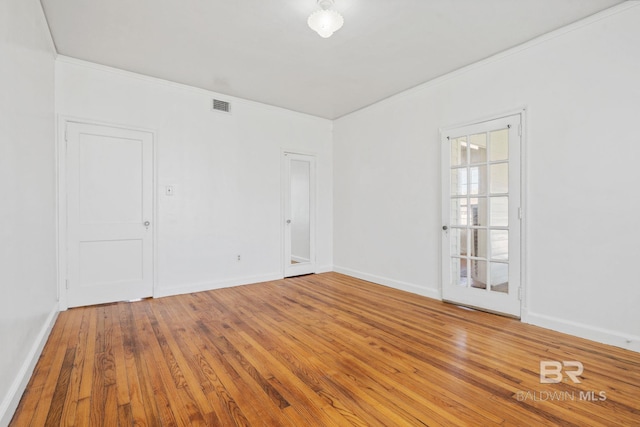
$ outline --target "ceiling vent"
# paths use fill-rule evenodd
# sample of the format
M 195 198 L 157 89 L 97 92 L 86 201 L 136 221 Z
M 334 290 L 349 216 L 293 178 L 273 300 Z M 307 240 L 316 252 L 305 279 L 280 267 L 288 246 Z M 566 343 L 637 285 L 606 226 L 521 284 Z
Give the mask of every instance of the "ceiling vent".
M 213 99 L 213 110 L 219 111 L 221 112 L 230 113 L 230 103 L 226 101 L 215 99 Z

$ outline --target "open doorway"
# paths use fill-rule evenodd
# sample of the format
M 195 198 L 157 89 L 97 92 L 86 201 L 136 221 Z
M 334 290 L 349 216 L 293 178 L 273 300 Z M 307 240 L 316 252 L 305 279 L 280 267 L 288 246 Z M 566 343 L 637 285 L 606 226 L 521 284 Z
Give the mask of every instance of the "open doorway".
M 288 277 L 306 274 L 315 273 L 315 157 L 310 155 L 287 152 L 283 152 L 283 212 L 284 234 L 284 277 Z

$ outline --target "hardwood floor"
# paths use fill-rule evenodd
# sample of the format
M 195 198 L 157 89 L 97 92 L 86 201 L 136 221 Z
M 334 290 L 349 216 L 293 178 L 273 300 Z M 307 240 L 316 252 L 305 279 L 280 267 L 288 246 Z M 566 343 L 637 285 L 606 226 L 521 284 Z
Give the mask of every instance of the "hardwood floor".
M 237 425 L 298 426 L 519 425 L 608 426 L 619 425 L 640 425 L 640 354 L 527 325 L 511 319 L 461 308 L 333 273 L 329 273 L 159 299 L 72 309 L 60 314 L 11 425 L 16 426 L 102 425 L 106 426 Z M 543 360 L 580 361 L 585 367 L 579 384 L 567 378 L 560 384 L 540 384 L 539 365 Z

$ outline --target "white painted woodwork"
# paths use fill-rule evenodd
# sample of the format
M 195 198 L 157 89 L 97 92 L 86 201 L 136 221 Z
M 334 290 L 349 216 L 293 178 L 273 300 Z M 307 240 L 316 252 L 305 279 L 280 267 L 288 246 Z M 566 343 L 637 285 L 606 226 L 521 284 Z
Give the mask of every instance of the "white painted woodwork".
M 84 123 L 68 122 L 66 126 L 67 218 L 67 302 L 70 307 L 149 297 L 153 294 L 153 135 L 148 132 Z

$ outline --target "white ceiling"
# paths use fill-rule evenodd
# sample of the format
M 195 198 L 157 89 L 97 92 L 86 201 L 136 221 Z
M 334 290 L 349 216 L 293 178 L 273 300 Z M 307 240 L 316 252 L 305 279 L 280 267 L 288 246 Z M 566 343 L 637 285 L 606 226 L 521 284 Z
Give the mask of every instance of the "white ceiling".
M 336 0 L 335 8 L 345 17 L 344 27 L 328 39 L 323 39 L 307 27 L 306 21 L 309 14 L 317 8 L 316 0 L 41 0 L 58 52 L 64 55 L 310 114 L 333 119 L 492 55 L 622 2 L 618 0 Z

